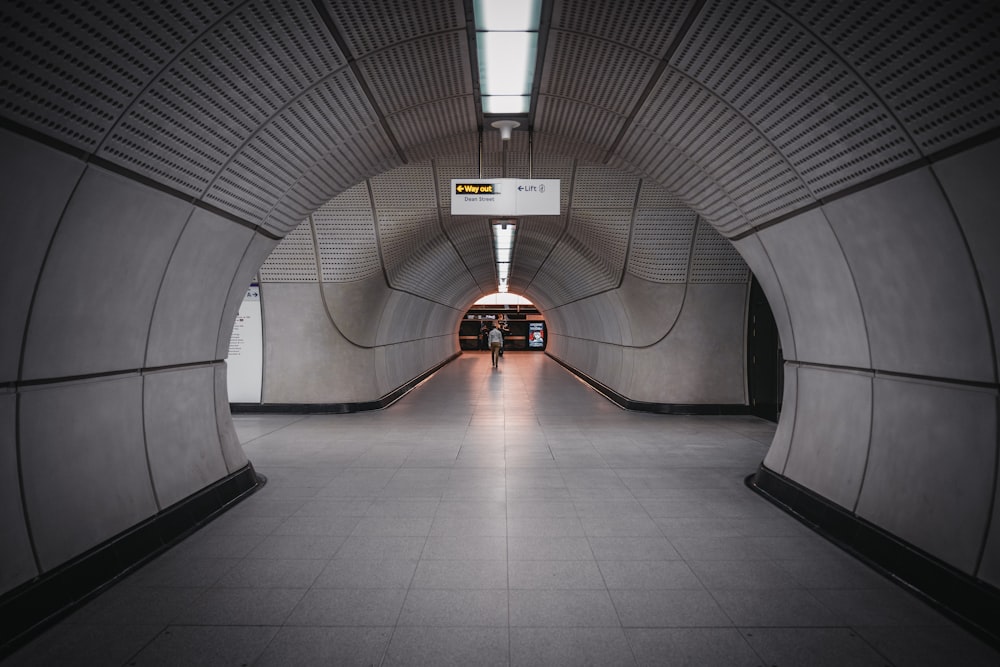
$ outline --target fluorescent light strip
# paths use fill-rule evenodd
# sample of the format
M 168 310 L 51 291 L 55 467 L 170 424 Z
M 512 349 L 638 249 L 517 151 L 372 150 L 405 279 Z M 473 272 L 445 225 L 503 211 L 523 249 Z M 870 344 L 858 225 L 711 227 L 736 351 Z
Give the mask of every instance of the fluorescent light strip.
M 537 47 L 541 8 L 541 0 L 474 0 L 474 10 L 477 32 L 477 45 L 483 112 L 487 114 L 524 114 L 530 111 L 530 98 L 537 56 Z
M 498 292 L 503 293 L 507 292 L 511 259 L 516 231 L 516 223 L 512 220 L 495 222 L 491 225 L 492 231 L 498 281 Z
M 474 11 L 477 31 L 535 31 L 539 29 L 541 5 L 541 0 L 474 0 Z
M 530 94 L 533 78 L 535 58 L 537 47 L 537 33 L 519 32 L 483 32 L 477 34 L 478 52 L 480 64 L 480 82 L 482 94 L 486 96 L 518 96 Z

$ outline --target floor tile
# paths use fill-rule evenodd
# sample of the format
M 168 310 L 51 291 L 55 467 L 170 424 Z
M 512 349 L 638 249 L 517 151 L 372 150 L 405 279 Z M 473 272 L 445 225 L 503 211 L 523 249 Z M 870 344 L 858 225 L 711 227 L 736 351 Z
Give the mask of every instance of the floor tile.
M 425 547 L 423 551 L 423 558 L 431 560 L 507 560 L 507 543 L 505 538 L 494 536 L 432 536 L 427 538 Z
M 253 663 L 254 667 L 284 667 L 290 665 L 378 665 L 384 654 L 392 629 L 388 627 L 286 627 L 280 629 L 258 661 Z
M 588 540 L 595 558 L 600 561 L 623 560 L 669 560 L 682 558 L 674 547 L 667 539 L 660 537 L 590 537 Z
M 506 590 L 508 586 L 507 564 L 505 560 L 423 560 L 419 562 L 410 587 L 416 589 L 499 589 Z
M 657 629 L 625 629 L 639 665 L 671 665 L 697 667 L 764 667 L 762 662 L 737 630 L 730 628 L 661 628 Z
M 286 559 L 330 559 L 348 538 L 344 536 L 326 535 L 271 535 L 262 539 L 246 556 L 251 558 Z
M 445 667 L 463 667 L 468 665 L 505 667 L 508 663 L 508 627 L 398 627 L 393 634 L 384 665 L 389 666 L 410 666 L 419 667 L 430 665 Z
M 418 560 L 423 550 L 427 538 L 419 537 L 351 536 L 345 539 L 335 555 L 336 559 L 359 560 L 365 559 L 372 560 Z
M 624 627 L 641 628 L 670 627 L 725 627 L 733 625 L 728 617 L 708 592 L 700 590 L 611 590 L 610 594 Z
M 628 666 L 636 664 L 629 642 L 621 628 L 609 627 L 563 628 L 535 628 L 511 627 L 510 632 L 511 666 L 566 667 L 603 667 Z
M 594 556 L 587 538 L 581 537 L 511 537 L 507 540 L 510 560 L 593 560 Z
M 214 587 L 224 588 L 309 588 L 326 565 L 327 560 L 303 559 L 258 559 L 248 558 L 239 563 L 218 580 Z
M 802 590 L 718 590 L 712 591 L 712 595 L 720 606 L 737 626 L 792 626 L 796 627 L 815 626 L 835 626 L 843 624 L 833 612 L 816 599 L 811 592 Z
M 213 626 L 169 626 L 127 663 L 131 666 L 142 667 L 152 666 L 183 665 L 212 667 L 224 665 L 240 666 L 254 663 L 277 633 L 280 628 L 263 626 L 245 627 Z
M 208 590 L 180 612 L 176 617 L 173 624 L 180 625 L 244 625 L 279 626 L 283 624 L 305 593 L 305 589 L 233 588 L 217 588 Z
M 814 667 L 891 667 L 886 659 L 878 653 L 855 632 L 846 628 L 745 628 L 741 633 L 747 642 L 762 659 L 765 665 L 806 665 Z
M 606 590 L 510 590 L 510 628 L 521 627 L 620 627 L 620 622 Z
M 387 559 L 381 560 L 361 559 L 357 560 L 338 558 L 325 563 L 325 567 L 312 584 L 316 588 L 391 588 L 406 589 L 410 584 L 417 564 L 416 560 Z
M 402 589 L 327 589 L 313 588 L 304 594 L 299 603 L 288 617 L 286 625 L 297 626 L 394 626 L 406 595 L 406 591 Z
M 593 560 L 511 560 L 508 565 L 510 589 L 598 589 L 603 591 L 606 587 L 601 572 Z
M 688 564 L 679 560 L 664 561 L 652 560 L 618 560 L 614 561 L 597 561 L 608 589 L 663 590 L 702 590 L 704 585 Z
M 508 595 L 506 590 L 446 590 L 412 589 L 408 592 L 397 625 L 404 626 L 452 627 L 480 626 L 506 627 L 508 620 Z
M 794 589 L 801 588 L 800 584 L 783 569 L 773 562 L 764 560 L 738 560 L 734 561 L 714 560 L 688 560 L 688 564 L 705 587 L 710 591 L 723 590 L 761 590 Z

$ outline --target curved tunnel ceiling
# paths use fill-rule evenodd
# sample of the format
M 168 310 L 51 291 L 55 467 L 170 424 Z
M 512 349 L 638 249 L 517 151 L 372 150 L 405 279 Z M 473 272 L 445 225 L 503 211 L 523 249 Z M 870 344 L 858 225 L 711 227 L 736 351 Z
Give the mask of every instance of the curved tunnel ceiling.
M 562 215 L 520 217 L 511 271 L 511 287 L 546 310 L 620 287 L 626 272 L 652 283 L 746 283 L 749 270 L 732 245 L 674 196 L 654 184 L 610 167 L 580 164 L 569 158 L 548 158 L 533 170 L 535 177 L 562 178 Z M 263 282 L 303 282 L 348 283 L 382 276 L 391 287 L 463 312 L 473 300 L 496 289 L 496 276 L 488 218 L 450 215 L 449 180 L 469 174 L 468 159 L 458 156 L 407 165 L 371 178 L 328 201 L 281 241 L 258 272 Z M 511 153 L 507 158 L 518 165 L 507 172 L 515 177 L 527 176 L 527 154 Z M 483 170 L 487 177 L 500 175 L 499 161 Z
M 328 200 L 368 177 L 433 158 L 476 155 L 480 114 L 470 50 L 471 14 L 462 2 L 219 1 L 194 4 L 152 3 L 64 8 L 8 5 L 3 55 L 8 76 L 1 115 L 99 163 L 117 166 L 280 238 Z M 545 4 L 542 31 L 544 50 L 533 122 L 535 157 L 564 156 L 638 174 L 672 193 L 729 237 L 818 203 L 833 194 L 921 160 L 989 130 L 996 123 L 995 44 L 1000 33 L 1000 12 L 994 3 L 817 3 L 804 1 L 607 3 L 596 0 Z

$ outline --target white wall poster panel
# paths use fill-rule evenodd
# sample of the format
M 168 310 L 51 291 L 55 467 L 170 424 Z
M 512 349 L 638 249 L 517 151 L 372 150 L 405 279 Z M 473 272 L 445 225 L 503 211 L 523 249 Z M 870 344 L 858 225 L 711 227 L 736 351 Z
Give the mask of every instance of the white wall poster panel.
M 226 360 L 229 401 L 233 403 L 260 403 L 261 397 L 262 369 L 262 325 L 260 295 L 260 287 L 253 283 L 248 290 L 241 304 L 231 337 L 228 356 Z

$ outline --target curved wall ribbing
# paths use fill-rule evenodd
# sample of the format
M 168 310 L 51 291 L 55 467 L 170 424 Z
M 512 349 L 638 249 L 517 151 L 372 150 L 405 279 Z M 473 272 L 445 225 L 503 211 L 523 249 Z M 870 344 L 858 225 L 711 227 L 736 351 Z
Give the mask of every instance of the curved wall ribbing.
M 786 390 L 782 423 L 764 465 L 966 573 L 1000 585 L 996 505 L 998 465 L 997 372 L 994 326 L 999 289 L 994 266 L 998 240 L 995 222 L 1000 211 L 1000 198 L 985 180 L 990 166 L 1000 162 L 1000 142 L 994 141 L 835 200 L 735 242 L 761 281 L 775 310 L 786 357 Z
M 169 194 L 0 129 L 4 190 L 0 211 L 9 243 L 2 244 L 4 265 L 10 268 L 3 295 L 2 409 L 4 494 L 0 525 L 5 544 L 0 590 L 9 590 L 137 524 L 248 464 L 234 434 L 225 399 L 225 370 L 222 363 L 237 305 L 249 278 L 277 241 Z

